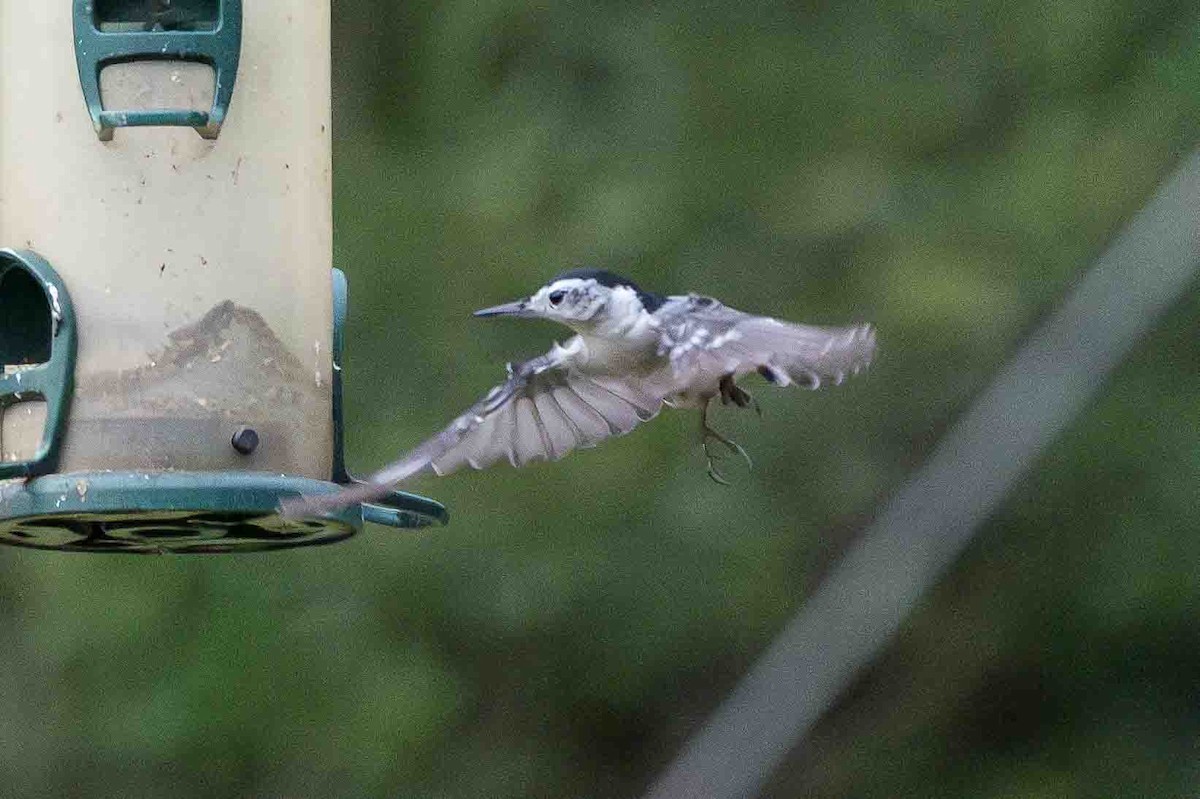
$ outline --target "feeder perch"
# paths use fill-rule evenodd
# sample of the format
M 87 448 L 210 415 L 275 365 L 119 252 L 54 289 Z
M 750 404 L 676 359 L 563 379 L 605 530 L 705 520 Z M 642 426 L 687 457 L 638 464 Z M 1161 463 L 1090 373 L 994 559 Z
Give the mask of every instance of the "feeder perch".
M 329 93 L 329 2 L 210 0 L 62 0 L 36 3 L 0 2 L 0 392 L 0 543 L 34 548 L 96 552 L 227 552 L 329 543 L 355 534 L 369 521 L 400 528 L 445 522 L 445 508 L 432 500 L 399 491 L 376 503 L 293 522 L 275 514 L 281 501 L 299 494 L 325 494 L 353 481 L 343 455 L 341 362 L 348 297 L 345 275 L 332 267 Z
M 103 141 L 112 140 L 114 128 L 133 126 L 184 126 L 194 128 L 203 138 L 216 139 L 228 111 L 236 79 L 241 45 L 242 0 L 75 0 L 74 5 L 75 51 L 82 91 L 98 137 Z M 101 73 L 108 66 L 149 61 L 167 61 L 203 64 L 213 69 L 214 88 L 211 108 L 207 111 L 176 108 L 156 108 L 105 110 L 102 98 Z

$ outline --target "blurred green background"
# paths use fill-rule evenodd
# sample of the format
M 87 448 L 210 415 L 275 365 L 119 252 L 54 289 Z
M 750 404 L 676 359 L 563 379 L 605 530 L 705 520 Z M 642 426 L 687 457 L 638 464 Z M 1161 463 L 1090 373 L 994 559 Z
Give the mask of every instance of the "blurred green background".
M 707 480 L 692 414 L 667 415 L 634 434 L 554 465 L 425 479 L 412 487 L 448 503 L 452 525 L 422 532 L 375 529 L 339 546 L 253 556 L 178 558 L 77 557 L 13 550 L 0 551 L 0 642 L 7 666 L 0 702 L 0 782 L 10 796 L 635 797 L 711 710 L 972 396 L 1194 143 L 1200 130 L 1200 9 L 1184 0 L 948 3 L 334 2 L 336 261 L 351 277 L 347 379 L 351 465 L 369 471 L 433 431 L 502 377 L 501 363 L 538 353 L 566 332 L 544 324 L 473 321 L 470 310 L 521 296 L 564 267 L 611 267 L 660 292 L 704 291 L 744 309 L 815 323 L 876 322 L 882 353 L 871 375 L 820 393 L 759 390 L 766 415 L 719 413 L 715 421 L 755 455 L 751 473 L 730 462 L 731 489 Z M 1194 797 L 1200 784 L 1200 424 L 1200 298 L 1174 309 L 1021 485 L 887 651 L 772 780 L 770 797 Z

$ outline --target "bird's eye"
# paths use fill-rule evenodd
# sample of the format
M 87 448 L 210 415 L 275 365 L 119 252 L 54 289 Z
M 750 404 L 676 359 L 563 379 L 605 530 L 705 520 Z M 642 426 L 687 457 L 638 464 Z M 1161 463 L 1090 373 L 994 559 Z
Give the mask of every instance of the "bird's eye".
M 564 290 L 559 290 L 551 293 L 548 298 L 551 305 L 555 306 L 559 306 L 568 293 Z

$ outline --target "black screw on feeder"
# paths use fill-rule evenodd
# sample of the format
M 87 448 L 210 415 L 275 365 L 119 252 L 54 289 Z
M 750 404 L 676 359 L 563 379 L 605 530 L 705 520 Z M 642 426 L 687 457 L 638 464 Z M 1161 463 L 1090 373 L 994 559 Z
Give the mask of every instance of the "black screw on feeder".
M 260 442 L 260 438 L 257 432 L 252 428 L 243 426 L 238 428 L 233 434 L 231 438 L 231 444 L 234 450 L 243 455 L 249 455 L 256 450 Z

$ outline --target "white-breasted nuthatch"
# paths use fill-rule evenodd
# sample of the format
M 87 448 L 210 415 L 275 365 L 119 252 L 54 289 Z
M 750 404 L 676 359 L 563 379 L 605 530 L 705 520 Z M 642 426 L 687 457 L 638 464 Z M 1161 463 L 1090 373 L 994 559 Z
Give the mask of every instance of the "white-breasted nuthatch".
M 427 469 L 443 476 L 466 465 L 480 470 L 504 458 L 517 467 L 536 460 L 555 460 L 580 447 L 592 446 L 607 438 L 628 432 L 666 407 L 698 409 L 710 477 L 724 483 L 708 444 L 714 440 L 745 457 L 742 448 L 707 425 L 707 409 L 713 397 L 745 408 L 754 401 L 735 381 L 755 371 L 771 384 L 815 389 L 827 382 L 837 383 L 869 366 L 876 347 L 873 326 L 823 327 L 795 324 L 735 310 L 710 297 L 695 295 L 665 296 L 643 291 L 632 281 L 603 270 L 577 269 L 563 272 L 526 299 L 476 311 L 475 317 L 528 317 L 559 321 L 577 334 L 539 357 L 508 367 L 508 378 L 437 434 L 361 483 L 329 495 L 306 497 L 284 505 L 284 515 L 318 512 L 378 498 L 399 482 Z

